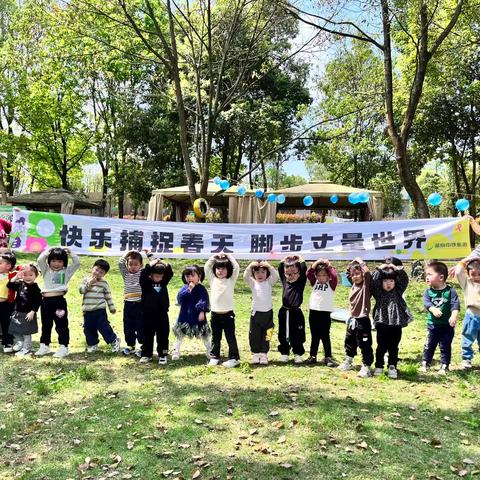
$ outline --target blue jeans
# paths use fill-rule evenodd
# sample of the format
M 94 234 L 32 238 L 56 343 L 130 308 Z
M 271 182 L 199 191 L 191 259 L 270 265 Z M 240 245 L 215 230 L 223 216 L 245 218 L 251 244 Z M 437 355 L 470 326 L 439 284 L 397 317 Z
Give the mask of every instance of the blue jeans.
M 473 345 L 476 340 L 477 342 L 477 346 L 480 346 L 480 315 L 475 315 L 467 308 L 465 315 L 462 332 L 462 359 L 469 360 L 473 358 L 474 354 Z
M 427 328 L 428 330 L 428 334 L 424 350 L 423 360 L 429 365 L 431 364 L 437 345 L 440 347 L 441 363 L 449 366 L 451 361 L 451 347 L 454 336 L 454 328 L 448 324 L 434 325 L 429 324 Z
M 99 344 L 99 339 L 98 332 L 102 335 L 106 343 L 111 344 L 117 337 L 112 328 L 108 320 L 106 310 L 104 309 L 99 309 L 91 311 L 84 312 L 84 332 L 86 339 L 87 346 L 93 346 Z

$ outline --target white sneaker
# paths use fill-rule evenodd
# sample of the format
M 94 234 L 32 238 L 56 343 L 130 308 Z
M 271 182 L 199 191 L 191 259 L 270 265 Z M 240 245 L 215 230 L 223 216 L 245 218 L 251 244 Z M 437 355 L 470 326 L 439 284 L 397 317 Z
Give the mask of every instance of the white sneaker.
M 152 362 L 152 357 L 141 357 L 139 361 L 139 363 L 144 364 Z
M 392 365 L 390 365 L 388 369 L 388 373 L 387 373 L 389 378 L 393 379 L 397 379 L 398 377 L 398 372 L 396 367 Z
M 111 344 L 111 349 L 112 353 L 118 353 L 120 350 L 121 342 L 120 344 L 120 339 L 117 337 Z
M 24 342 L 20 341 L 14 344 L 12 348 L 13 350 L 13 352 L 19 352 L 23 347 L 23 343 Z
M 13 353 L 14 351 L 12 346 L 4 346 L 3 349 L 3 353 Z
M 383 373 L 383 368 L 375 368 L 373 375 L 376 376 L 381 376 Z
M 158 362 L 159 365 L 167 365 L 167 357 L 159 357 Z
M 240 365 L 240 361 L 236 359 L 230 359 L 226 361 L 222 363 L 222 365 L 227 368 L 233 368 L 239 365 Z
M 463 359 L 461 363 L 462 368 L 465 370 L 473 369 L 472 368 L 472 363 L 470 359 Z
M 287 363 L 289 360 L 289 356 L 287 355 L 281 355 L 279 361 L 283 363 Z
M 38 350 L 35 352 L 35 356 L 43 356 L 51 353 L 51 350 L 49 346 L 45 344 L 41 343 Z
M 139 358 L 142 358 L 142 353 L 140 348 L 139 350 L 135 350 L 134 353 L 135 356 Z
M 303 363 L 303 359 L 302 355 L 294 355 L 294 362 L 295 364 L 299 364 Z
M 357 377 L 363 378 L 367 378 L 372 376 L 372 374 L 369 366 L 363 365 L 362 366 L 360 370 L 357 375 Z
M 30 355 L 31 351 L 28 349 L 26 349 L 22 348 L 21 350 L 15 353 L 15 356 L 20 357 L 24 357 Z
M 442 364 L 440 368 L 437 370 L 437 374 L 440 375 L 444 376 L 448 373 L 449 369 L 447 365 L 443 364 Z
M 259 363 L 262 365 L 268 365 L 268 357 L 267 353 L 260 353 Z
M 98 344 L 94 344 L 96 345 L 88 346 L 87 347 L 87 353 L 93 353 L 97 351 L 98 351 Z
M 260 364 L 260 355 L 262 354 L 257 353 L 253 353 L 252 356 L 252 364 Z
M 171 358 L 174 361 L 176 361 L 180 359 L 180 355 L 179 352 L 174 350 L 172 353 Z
M 63 345 L 59 345 L 59 346 L 58 350 L 54 353 L 53 357 L 56 358 L 63 358 L 69 355 L 68 347 L 67 347 Z
M 427 373 L 429 368 L 430 368 L 430 364 L 429 366 L 426 361 L 422 361 L 422 363 L 420 367 L 419 368 L 419 372 L 422 373 Z
M 339 364 L 339 365 L 337 368 L 342 371 L 348 371 L 353 369 L 353 358 L 347 356 L 343 362 Z
M 220 362 L 220 360 L 215 358 L 211 358 L 208 364 L 210 366 L 218 366 Z

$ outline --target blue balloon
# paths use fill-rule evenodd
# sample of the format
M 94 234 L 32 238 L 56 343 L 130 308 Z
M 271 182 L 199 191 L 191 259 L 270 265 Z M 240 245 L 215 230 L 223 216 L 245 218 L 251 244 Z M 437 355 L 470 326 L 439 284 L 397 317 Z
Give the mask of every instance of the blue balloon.
M 244 196 L 246 193 L 246 187 L 242 185 L 238 187 L 237 191 L 240 196 Z
M 469 209 L 470 205 L 470 203 L 468 199 L 461 198 L 463 199 L 458 199 L 455 204 L 457 210 L 461 211 L 465 211 Z
M 227 190 L 230 186 L 230 184 L 228 180 L 221 180 L 220 183 L 220 188 L 223 190 Z
M 348 199 L 350 203 L 354 205 L 355 204 L 359 203 L 358 193 L 354 193 L 356 192 L 349 194 L 349 195 Z
M 430 206 L 439 206 L 442 202 L 443 198 L 442 197 L 438 192 L 435 192 L 429 195 L 427 200 Z
M 284 194 L 280 194 L 277 196 L 277 200 L 276 200 L 278 204 L 284 204 L 286 200 L 286 198 Z
M 221 180 L 220 177 L 216 176 L 214 179 L 214 184 L 216 185 L 220 185 Z
M 313 205 L 314 201 L 312 197 L 308 195 L 303 198 L 303 204 L 307 207 Z
M 277 198 L 275 194 L 271 193 L 267 196 L 267 201 L 271 203 L 274 203 L 275 202 Z
M 359 203 L 368 203 L 370 197 L 368 192 L 362 192 L 358 194 Z
M 335 194 L 330 197 L 330 201 L 334 204 L 336 204 L 337 203 L 339 199 L 338 195 L 335 195 Z
M 258 198 L 262 198 L 264 194 L 263 190 L 261 189 L 257 189 L 255 192 L 255 196 Z

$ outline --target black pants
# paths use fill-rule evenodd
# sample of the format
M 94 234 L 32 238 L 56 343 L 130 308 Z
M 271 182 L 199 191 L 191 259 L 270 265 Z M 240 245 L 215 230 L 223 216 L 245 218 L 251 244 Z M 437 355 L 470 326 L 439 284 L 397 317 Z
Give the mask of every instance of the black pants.
M 235 315 L 233 311 L 223 313 L 211 312 L 211 318 L 212 340 L 211 357 L 214 358 L 219 359 L 220 355 L 222 334 L 223 331 L 229 348 L 228 357 L 230 359 L 239 359 L 240 357 L 235 332 Z
M 144 339 L 143 322 L 143 308 L 141 302 L 125 301 L 124 304 L 123 320 L 125 341 L 128 347 L 134 348 L 138 339 L 139 344 L 143 344 Z
M 2 345 L 5 347 L 11 347 L 13 343 L 13 336 L 7 332 L 9 332 L 10 319 L 13 309 L 14 304 L 7 301 L 3 301 L 5 302 L 0 302 L 0 323 L 2 334 Z
M 376 324 L 377 338 L 377 345 L 375 357 L 375 368 L 384 368 L 384 356 L 387 351 L 389 356 L 388 365 L 392 365 L 396 367 L 398 362 L 398 357 L 399 345 L 402 335 L 402 328 L 399 326 L 392 326 L 379 323 Z
M 431 364 L 437 345 L 440 347 L 441 363 L 449 366 L 451 361 L 451 347 L 454 336 L 454 328 L 447 324 L 445 325 L 428 325 L 428 334 L 424 350 L 423 360 L 428 364 Z
M 58 343 L 67 347 L 69 343 L 68 313 L 66 300 L 63 295 L 50 297 L 43 297 L 41 307 L 41 322 L 42 328 L 40 342 L 48 346 L 51 342 L 51 333 L 54 323 L 55 325 L 55 329 L 58 335 Z
M 279 321 L 279 326 L 278 337 L 279 343 L 278 350 L 283 355 L 288 355 L 291 349 L 295 355 L 303 355 L 305 350 L 303 345 L 305 341 L 305 319 L 301 308 L 289 309 L 282 306 L 279 311 L 278 315 Z
M 112 328 L 107 316 L 107 313 L 105 309 L 99 309 L 91 311 L 84 312 L 84 332 L 86 339 L 87 346 L 93 346 L 99 344 L 99 333 L 101 334 L 107 344 L 111 344 L 117 337 Z
M 157 352 L 159 357 L 164 357 L 168 355 L 169 341 L 169 319 L 168 314 L 164 313 L 152 314 L 145 312 L 143 318 L 143 335 L 144 335 L 142 347 L 142 357 L 152 357 L 153 353 L 154 340 L 156 336 L 157 346 Z
M 270 341 L 274 326 L 273 317 L 273 309 L 266 312 L 256 312 L 251 316 L 250 321 L 249 338 L 250 348 L 252 353 L 267 353 L 270 348 Z
M 373 363 L 374 358 L 372 346 L 372 342 L 371 323 L 369 317 L 362 317 L 350 319 L 347 325 L 345 340 L 345 349 L 346 355 L 353 358 L 357 352 L 357 348 L 360 348 L 362 355 L 362 361 L 364 365 L 369 366 Z
M 331 321 L 331 312 L 327 311 L 322 311 L 310 310 L 309 315 L 309 321 L 311 336 L 310 356 L 317 357 L 320 341 L 322 341 L 325 357 L 327 358 L 332 356 L 330 335 Z

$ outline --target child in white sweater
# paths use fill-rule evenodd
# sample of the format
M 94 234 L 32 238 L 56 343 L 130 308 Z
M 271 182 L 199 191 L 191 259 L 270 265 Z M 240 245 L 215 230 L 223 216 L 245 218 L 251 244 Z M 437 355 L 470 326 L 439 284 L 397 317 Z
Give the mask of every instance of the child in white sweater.
M 270 347 L 270 342 L 273 332 L 274 325 L 273 318 L 272 288 L 279 278 L 277 271 L 267 261 L 254 261 L 248 265 L 244 273 L 244 281 L 252 288 L 252 312 L 250 320 L 249 339 L 250 346 L 252 353 L 252 364 L 268 364 L 268 359 L 267 355 Z
M 210 286 L 210 297 L 212 338 L 211 359 L 209 365 L 218 365 L 220 362 L 220 355 L 222 332 L 225 332 L 225 336 L 229 347 L 228 360 L 223 363 L 224 367 L 231 368 L 240 364 L 238 347 L 235 334 L 234 293 L 234 287 L 239 274 L 239 264 L 230 254 L 219 254 L 211 257 L 206 263 L 204 267 L 205 275 L 209 282 Z

